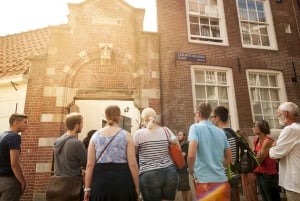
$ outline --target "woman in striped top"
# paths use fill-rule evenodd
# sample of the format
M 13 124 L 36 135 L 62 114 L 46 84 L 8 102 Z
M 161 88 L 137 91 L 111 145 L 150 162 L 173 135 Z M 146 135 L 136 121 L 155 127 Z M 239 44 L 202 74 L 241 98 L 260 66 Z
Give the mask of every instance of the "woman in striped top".
M 135 134 L 134 138 L 136 149 L 138 153 L 139 159 L 140 188 L 142 195 L 144 201 L 152 201 L 171 200 L 175 200 L 178 182 L 178 177 L 176 169 L 168 151 L 168 147 L 169 143 L 178 143 L 177 139 L 173 132 L 169 129 L 165 127 L 169 132 L 165 132 L 164 128 L 158 125 L 156 120 L 157 116 L 155 110 L 151 108 L 145 108 L 141 115 L 145 128 L 139 129 Z

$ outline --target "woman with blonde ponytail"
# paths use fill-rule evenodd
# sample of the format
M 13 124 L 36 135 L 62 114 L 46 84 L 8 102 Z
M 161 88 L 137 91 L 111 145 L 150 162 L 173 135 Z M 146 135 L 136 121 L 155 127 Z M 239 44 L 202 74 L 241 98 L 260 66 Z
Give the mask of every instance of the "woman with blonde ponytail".
M 134 138 L 135 146 L 138 153 L 139 159 L 139 165 L 140 169 L 139 172 L 140 186 L 142 197 L 144 201 L 150 201 L 175 200 L 178 182 L 178 175 L 176 169 L 172 160 L 169 154 L 168 149 L 169 143 L 178 143 L 177 139 L 173 132 L 166 127 L 162 127 L 158 125 L 157 116 L 155 110 L 152 108 L 145 108 L 142 112 L 141 116 L 143 123 L 144 127 L 136 131 Z
M 135 149 L 132 136 L 118 125 L 121 114 L 120 108 L 114 104 L 106 108 L 105 112 L 107 123 L 107 125 L 93 134 L 88 147 L 88 156 L 85 180 L 84 197 L 84 201 L 136 201 L 140 193 L 139 191 L 138 170 L 135 154 Z

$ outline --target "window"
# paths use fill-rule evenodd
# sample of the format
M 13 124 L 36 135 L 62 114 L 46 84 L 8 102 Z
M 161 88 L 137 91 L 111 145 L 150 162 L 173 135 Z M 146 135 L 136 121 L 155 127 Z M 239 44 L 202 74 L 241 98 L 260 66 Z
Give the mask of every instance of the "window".
M 222 45 L 228 45 L 226 30 L 224 13 L 223 4 L 223 0 L 186 0 L 188 32 L 189 40 L 190 42 L 211 44 Z
M 276 116 L 277 110 L 280 103 L 286 100 L 286 96 L 283 79 L 281 73 L 276 71 L 264 71 L 248 70 L 247 75 L 249 91 L 251 102 L 252 113 L 254 121 L 263 119 L 268 121 L 271 129 L 280 129 L 280 125 Z
M 238 123 L 236 109 L 234 89 L 233 83 L 232 72 L 230 68 L 211 66 L 198 65 L 196 66 L 192 66 L 192 73 L 193 91 L 194 109 L 201 102 L 209 102 L 213 108 L 220 106 L 224 106 L 228 108 L 230 112 L 230 121 L 231 125 L 234 129 L 238 129 Z
M 273 25 L 272 14 L 270 9 L 269 0 L 237 0 L 239 18 L 241 34 L 241 38 L 243 47 L 255 48 L 270 49 L 277 49 L 276 38 Z

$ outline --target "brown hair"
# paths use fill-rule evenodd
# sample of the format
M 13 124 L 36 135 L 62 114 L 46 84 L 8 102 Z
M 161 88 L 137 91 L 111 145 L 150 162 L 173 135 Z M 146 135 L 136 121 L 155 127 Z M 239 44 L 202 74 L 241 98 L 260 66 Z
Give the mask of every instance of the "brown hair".
M 81 114 L 77 113 L 73 112 L 75 113 L 70 113 L 66 116 L 65 121 L 66 128 L 69 130 L 73 130 L 76 124 L 80 124 L 81 123 L 83 118 Z
M 107 124 L 111 126 L 112 125 L 115 123 L 119 124 L 119 120 L 121 115 L 121 111 L 119 107 L 120 106 L 114 105 L 110 105 L 112 106 L 108 106 L 105 110 L 105 113 L 107 121 Z
M 11 127 L 14 123 L 14 122 L 23 120 L 24 119 L 28 119 L 28 116 L 24 114 L 21 114 L 15 113 L 11 115 L 9 119 L 9 123 Z
M 210 115 L 212 111 L 211 105 L 208 103 L 202 102 L 204 103 L 200 103 L 197 107 L 197 111 L 201 114 L 201 117 L 205 118 L 209 118 Z

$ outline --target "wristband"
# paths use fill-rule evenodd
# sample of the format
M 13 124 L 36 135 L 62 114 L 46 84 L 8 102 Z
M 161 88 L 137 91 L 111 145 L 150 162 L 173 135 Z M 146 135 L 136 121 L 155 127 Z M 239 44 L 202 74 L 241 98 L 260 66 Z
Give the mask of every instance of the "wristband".
M 90 192 L 91 190 L 91 188 L 84 188 L 84 192 Z

